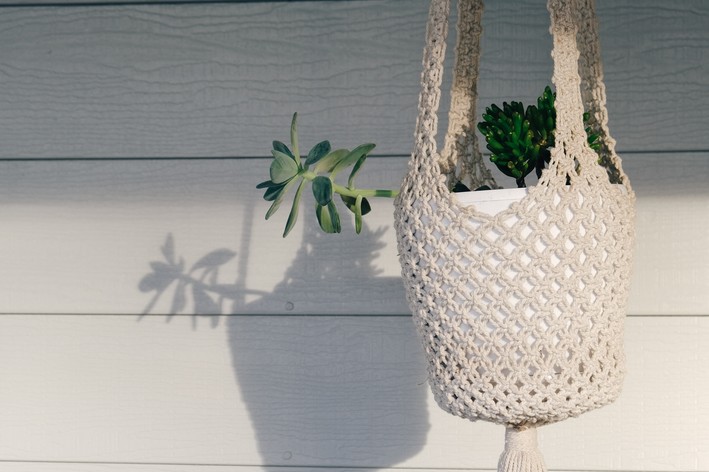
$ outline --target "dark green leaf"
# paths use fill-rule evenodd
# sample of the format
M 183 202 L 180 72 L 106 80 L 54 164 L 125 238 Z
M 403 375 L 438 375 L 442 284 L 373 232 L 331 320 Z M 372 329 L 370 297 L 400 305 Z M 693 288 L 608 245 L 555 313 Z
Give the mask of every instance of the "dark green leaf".
M 341 170 L 354 164 L 362 157 L 368 155 L 375 146 L 375 144 L 368 143 L 358 146 L 354 149 L 337 163 L 332 172 L 333 177 Z
M 267 213 L 266 214 L 265 219 L 267 220 L 277 211 L 281 204 L 285 195 L 286 195 L 289 189 L 297 179 L 292 179 L 288 181 L 277 195 Z
M 308 154 L 305 164 L 307 166 L 315 164 L 328 154 L 331 150 L 331 146 L 329 141 L 324 141 L 319 143 L 312 148 Z
M 329 153 L 318 162 L 313 170 L 317 173 L 324 172 L 328 173 L 345 157 L 349 154 L 349 150 L 345 149 L 339 149 Z
M 452 189 L 452 192 L 467 192 L 471 190 L 464 184 L 458 180 Z
M 275 185 L 268 188 L 264 194 L 263 198 L 267 201 L 275 201 L 284 189 L 287 183 L 287 182 L 284 183 Z
M 322 230 L 326 233 L 335 233 L 335 232 L 330 216 L 329 211 L 324 207 L 318 204 L 316 207 L 316 215 L 320 226 Z
M 281 204 L 283 199 L 282 194 L 278 196 L 278 198 L 273 201 L 267 212 L 264 219 L 268 220 L 279 208 Z
M 297 125 L 297 113 L 294 113 L 292 120 L 291 127 L 290 138 L 291 136 L 291 143 L 293 154 L 295 158 L 295 162 L 300 165 L 300 157 L 298 144 Z
M 298 171 L 298 166 L 294 160 L 285 154 L 274 149 L 272 152 L 274 159 L 271 164 L 270 171 L 270 175 L 272 183 L 279 184 L 285 182 L 297 175 Z
M 342 200 L 350 211 L 354 214 L 356 211 L 356 198 L 348 196 L 341 195 Z M 363 197 L 361 205 L 361 211 L 363 216 L 368 214 L 372 210 L 368 199 Z
M 295 160 L 295 157 L 287 145 L 279 141 L 273 141 L 273 149 L 283 153 Z
M 367 158 L 366 154 L 360 157 L 353 167 L 348 179 L 348 188 L 354 188 L 354 182 L 357 175 L 361 169 Z
M 331 222 L 335 233 L 341 233 L 341 224 L 339 214 L 336 207 L 335 202 L 331 200 L 327 207 Z
M 272 187 L 280 184 L 276 184 L 270 180 L 259 183 L 256 187 L 258 189 L 260 189 Z
M 364 216 L 371 212 L 371 207 L 369 202 L 368 199 L 363 197 L 361 205 L 361 214 Z
M 317 203 L 323 206 L 328 204 L 332 200 L 333 192 L 332 182 L 330 178 L 325 176 L 317 176 L 312 182 L 313 193 Z
M 297 189 L 289 215 L 283 235 L 284 238 L 289 234 L 296 222 L 298 217 L 301 196 L 303 188 L 304 188 L 307 180 L 303 179 Z
M 316 215 L 321 228 L 325 233 L 340 233 L 341 231 L 340 219 L 337 210 L 333 201 L 332 201 L 325 207 L 321 205 L 316 205 Z
M 360 234 L 362 227 L 362 207 L 363 199 L 362 195 L 358 195 L 355 202 L 355 228 L 356 234 Z
M 355 212 L 356 197 L 350 197 L 352 196 L 341 195 L 341 199 L 348 209 L 353 213 Z

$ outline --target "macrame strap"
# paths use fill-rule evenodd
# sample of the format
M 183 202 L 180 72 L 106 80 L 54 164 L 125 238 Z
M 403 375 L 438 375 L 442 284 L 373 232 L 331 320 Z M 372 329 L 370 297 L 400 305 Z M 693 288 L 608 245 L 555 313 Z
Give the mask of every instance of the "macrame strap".
M 527 429 L 507 428 L 505 436 L 505 448 L 498 462 L 498 472 L 546 472 L 546 467 L 542 456 L 539 450 L 537 442 L 537 432 L 536 428 L 532 427 Z
M 582 79 L 581 90 L 584 105 L 591 116 L 590 125 L 594 133 L 598 135 L 601 143 L 601 165 L 607 169 L 612 183 L 627 183 L 628 179 L 623 172 L 621 162 L 615 150 L 616 141 L 611 137 L 608 125 L 608 114 L 606 104 L 606 89 L 603 80 L 604 76 L 601 58 L 598 20 L 596 15 L 595 0 L 576 0 L 577 23 L 579 27 L 577 38 L 580 53 L 579 68 Z
M 461 181 L 472 189 L 487 185 L 492 188 L 498 187 L 484 162 L 479 148 L 476 131 L 477 115 L 477 89 L 480 55 L 480 40 L 482 33 L 483 2 L 479 0 L 458 0 L 457 39 L 451 93 L 451 103 L 449 113 L 448 129 L 440 161 L 441 172 L 447 176 L 450 184 L 451 180 Z
M 549 0 L 547 5 L 551 19 L 550 31 L 553 37 L 554 82 L 557 94 L 556 103 L 557 114 L 556 145 L 552 152 L 552 161 L 539 184 L 564 186 L 570 182 L 608 182 L 623 183 L 631 190 L 615 150 L 615 143 L 608 130 L 608 119 L 594 0 Z M 437 153 L 436 137 L 438 122 L 437 114 L 440 102 L 450 7 L 450 0 L 432 0 L 429 15 L 416 134 L 416 147 L 411 164 L 422 180 L 432 179 L 436 181 L 435 190 L 440 190 L 439 170 L 444 181 L 460 180 L 470 187 L 485 185 L 497 187 L 480 154 L 475 131 L 477 87 L 483 0 L 459 0 L 458 34 L 448 127 L 443 152 Z M 598 156 L 587 144 L 583 119 L 584 105 L 592 112 L 592 128 L 600 137 L 602 144 L 602 165 L 598 166 Z M 425 167 L 439 165 L 433 172 L 421 172 Z
M 553 49 L 554 71 L 552 80 L 556 87 L 556 97 L 555 106 L 557 115 L 555 137 L 555 142 L 549 167 L 540 180 L 540 185 L 552 185 L 558 187 L 569 183 L 582 182 L 609 183 L 609 177 L 605 167 L 598 165 L 598 156 L 587 143 L 587 138 L 583 121 L 584 104 L 581 91 L 582 82 L 579 67 L 579 43 L 583 44 L 584 58 L 582 72 L 590 108 L 599 109 L 593 113 L 600 118 L 599 124 L 605 135 L 604 139 L 608 142 L 607 117 L 605 110 L 605 96 L 600 96 L 598 91 L 602 84 L 601 69 L 595 69 L 593 63 L 600 63 L 597 32 L 588 29 L 596 22 L 593 7 L 587 12 L 581 13 L 579 8 L 591 5 L 592 0 L 548 0 L 548 8 L 551 19 L 550 31 L 553 38 Z M 577 44 L 578 22 L 581 27 L 580 40 Z M 608 158 L 609 162 L 619 162 L 616 156 Z M 614 169 L 618 170 L 620 165 L 614 164 Z M 603 131 L 604 115 L 606 124 Z
M 416 175 L 419 183 L 439 188 L 443 183 L 440 178 L 435 178 L 436 172 L 432 172 L 432 167 L 438 162 L 436 139 L 438 120 L 437 114 L 440 102 L 441 92 L 441 86 L 448 28 L 448 18 L 450 11 L 450 5 L 449 0 L 431 0 L 426 32 L 426 42 L 423 54 L 423 69 L 421 79 L 421 88 L 418 107 L 419 112 L 416 125 L 415 138 L 415 148 L 410 163 L 409 176 Z M 404 188 L 413 182 L 405 182 Z M 430 182 L 431 179 L 438 182 Z

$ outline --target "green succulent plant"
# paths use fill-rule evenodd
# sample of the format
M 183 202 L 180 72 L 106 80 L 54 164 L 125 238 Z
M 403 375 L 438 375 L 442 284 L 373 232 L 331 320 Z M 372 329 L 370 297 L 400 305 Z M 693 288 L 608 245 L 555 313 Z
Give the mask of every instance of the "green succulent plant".
M 323 141 L 312 147 L 306 156 L 300 156 L 299 149 L 296 112 L 292 119 L 290 133 L 290 147 L 279 141 L 273 141 L 270 179 L 257 185 L 257 189 L 266 189 L 263 198 L 272 203 L 266 214 L 267 220 L 276 212 L 291 189 L 296 188 L 283 236 L 287 236 L 297 221 L 303 191 L 309 183 L 316 203 L 315 213 L 321 229 L 327 233 L 341 233 L 341 221 L 335 195 L 339 195 L 341 202 L 354 216 L 356 233 L 361 233 L 363 216 L 371 212 L 370 197 L 383 197 L 392 198 L 398 195 L 398 190 L 362 189 L 356 187 L 355 180 L 375 145 L 370 143 L 358 146 L 352 150 L 344 149 L 332 150 L 330 141 Z M 502 109 L 494 104 L 487 108 L 478 127 L 486 139 L 491 161 L 506 175 L 514 178 L 518 187 L 526 187 L 525 179 L 534 169 L 539 177 L 550 160 L 556 125 L 555 94 L 547 86 L 535 105 L 530 105 L 525 109 L 521 102 L 503 103 Z M 588 142 L 591 148 L 598 151 L 600 147 L 599 136 L 586 127 Z M 351 169 L 346 185 L 337 183 L 335 178 L 346 169 Z M 457 182 L 450 190 L 456 192 L 469 191 L 463 183 Z M 589 119 L 589 114 L 583 114 L 585 124 Z M 486 185 L 475 190 L 490 190 Z
M 332 150 L 330 141 L 323 141 L 313 146 L 305 157 L 300 156 L 297 129 L 297 113 L 292 117 L 290 136 L 291 148 L 279 141 L 273 141 L 272 160 L 270 167 L 270 180 L 258 184 L 257 189 L 265 189 L 264 199 L 273 203 L 266 214 L 266 219 L 270 218 L 278 209 L 291 188 L 296 188 L 294 197 L 283 235 L 285 238 L 297 221 L 302 194 L 307 184 L 311 185 L 316 204 L 315 211 L 321 229 L 327 233 L 341 233 L 340 215 L 335 200 L 335 194 L 339 195 L 346 208 L 354 214 L 356 233 L 360 233 L 362 226 L 362 217 L 372 210 L 367 197 L 395 197 L 399 191 L 391 190 L 359 189 L 355 185 L 355 180 L 371 151 L 375 148 L 375 144 L 363 144 L 351 150 L 343 149 Z M 336 180 L 337 174 L 351 167 L 346 185 L 337 184 Z
M 515 179 L 518 187 L 526 187 L 525 179 L 533 170 L 540 177 L 551 156 L 550 148 L 554 147 L 554 138 L 556 126 L 555 94 L 548 85 L 537 101 L 537 105 L 530 105 L 525 109 L 521 102 L 504 102 L 502 108 L 494 104 L 486 109 L 482 121 L 478 123 L 478 128 L 487 141 L 487 149 L 492 153 L 490 159 L 502 173 Z M 599 136 L 586 127 L 587 139 L 591 148 L 597 151 L 600 147 Z M 589 117 L 588 113 L 583 114 L 584 123 L 588 123 Z

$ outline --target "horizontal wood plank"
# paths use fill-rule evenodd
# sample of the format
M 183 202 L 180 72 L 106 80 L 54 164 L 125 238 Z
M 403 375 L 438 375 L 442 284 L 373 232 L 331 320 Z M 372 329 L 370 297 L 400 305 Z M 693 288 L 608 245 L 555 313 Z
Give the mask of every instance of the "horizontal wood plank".
M 33 8 L 45 6 L 57 7 L 61 8 L 66 7 L 99 6 L 109 6 L 126 5 L 130 6 L 139 5 L 166 4 L 204 4 L 227 3 L 233 4 L 248 3 L 274 3 L 297 2 L 324 2 L 353 1 L 351 0 L 0 0 L 0 8 L 5 8 L 9 7 L 14 8 L 20 7 L 25 8 Z M 360 1 L 373 1 L 371 0 L 357 0 Z
M 73 462 L 65 463 L 50 462 L 46 463 L 34 462 L 0 461 L 0 471 L 5 472 L 276 472 L 321 472 L 324 467 L 316 467 L 302 466 L 296 467 L 245 465 L 203 465 L 191 464 L 187 465 L 179 464 L 142 464 L 132 463 L 128 464 L 82 463 Z M 433 468 L 429 469 L 415 468 L 375 468 L 328 466 L 326 470 L 336 472 L 419 472 L 427 470 L 434 472 L 459 472 L 461 469 L 451 469 Z M 493 472 L 498 469 L 475 469 L 479 472 Z M 577 472 L 556 469 L 552 469 L 556 472 Z M 625 472 L 620 470 L 616 469 L 617 472 Z
M 402 287 L 394 234 L 391 200 L 376 200 L 360 237 L 354 234 L 352 218 L 343 215 L 343 235 L 322 235 L 315 222 L 311 192 L 306 192 L 299 222 L 287 239 L 281 237 L 289 206 L 288 202 L 267 222 L 263 218 L 268 206 L 254 186 L 267 177 L 268 160 L 248 160 L 89 162 L 0 162 L 0 219 L 7 230 L 0 232 L 1 287 L 0 313 L 98 313 L 131 314 L 147 313 L 270 314 L 408 314 Z M 638 193 L 637 246 L 630 315 L 707 314 L 709 310 L 705 289 L 709 284 L 709 228 L 703 215 L 709 214 L 709 155 L 703 153 L 671 155 L 631 154 L 623 161 Z M 397 188 L 407 165 L 405 158 L 371 159 L 359 180 L 364 187 Z M 172 240 L 174 265 L 169 271 L 161 249 Z M 211 253 L 210 259 L 194 270 L 194 264 Z M 175 268 L 183 258 L 183 269 Z
M 3 131 L 2 158 L 113 157 L 166 157 L 263 156 L 271 139 L 285 139 L 291 114 L 299 111 L 304 135 L 350 147 L 365 141 L 377 142 L 381 154 L 407 154 L 411 151 L 428 0 L 410 0 L 405 9 L 395 0 L 376 1 L 263 3 L 84 7 L 70 8 L 5 8 L 0 19 L 0 40 L 4 46 L 0 62 L 3 86 L 0 90 L 0 127 Z M 709 150 L 709 138 L 705 132 L 709 58 L 708 3 L 698 0 L 669 5 L 658 0 L 639 3 L 627 0 L 599 3 L 611 124 L 621 150 Z M 537 1 L 490 3 L 485 19 L 484 55 L 479 89 L 481 106 L 512 99 L 533 100 L 550 80 L 551 68 L 547 12 Z
M 324 467 L 314 467 L 302 466 L 298 467 L 233 465 L 193 465 L 165 464 L 141 464 L 65 463 L 46 463 L 8 461 L 10 462 L 0 462 L 0 469 L 4 472 L 318 472 L 322 471 Z M 427 471 L 436 472 L 460 472 L 461 469 L 429 468 L 373 468 L 329 466 L 325 470 L 336 472 L 419 472 Z M 554 472 L 589 472 L 557 469 L 549 469 Z M 482 469 L 476 469 L 476 472 L 494 472 L 498 469 Z M 619 469 L 613 469 L 617 472 L 632 472 Z
M 4 387 L 0 391 L 0 460 L 129 463 L 401 468 L 494 468 L 504 437 L 501 426 L 470 422 L 445 414 L 436 406 L 428 390 L 423 355 L 409 318 L 343 317 L 224 317 L 163 319 L 111 316 L 54 316 L 0 315 L 0 371 Z M 709 335 L 709 318 L 629 318 L 625 329 L 629 373 L 623 395 L 616 404 L 540 430 L 540 443 L 550 469 L 679 471 L 709 469 L 709 405 L 704 400 L 709 381 L 709 349 L 704 341 Z

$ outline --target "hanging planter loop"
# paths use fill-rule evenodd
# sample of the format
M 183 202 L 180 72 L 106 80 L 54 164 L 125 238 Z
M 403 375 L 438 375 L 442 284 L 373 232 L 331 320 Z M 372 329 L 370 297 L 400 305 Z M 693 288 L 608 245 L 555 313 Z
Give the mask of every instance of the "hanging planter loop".
M 431 389 L 438 405 L 447 412 L 467 419 L 488 421 L 507 426 L 505 450 L 499 461 L 499 471 L 544 471 L 545 466 L 536 444 L 536 427 L 574 417 L 614 401 L 620 393 L 624 374 L 623 329 L 630 279 L 634 241 L 634 194 L 610 136 L 594 0 L 549 0 L 554 67 L 552 79 L 557 89 L 557 116 L 555 142 L 550 161 L 538 183 L 510 204 L 492 211 L 486 202 L 454 195 L 449 190 L 451 182 L 462 181 L 470 188 L 498 188 L 480 153 L 475 130 L 483 0 L 459 0 L 456 50 L 447 133 L 442 152 L 437 151 L 436 133 L 451 0 L 431 0 L 414 147 L 407 174 L 395 203 L 395 223 L 399 255 L 408 303 L 425 350 Z M 582 117 L 586 109 L 591 116 L 593 131 L 600 136 L 600 156 L 588 146 Z M 498 201 L 493 190 L 479 193 Z

